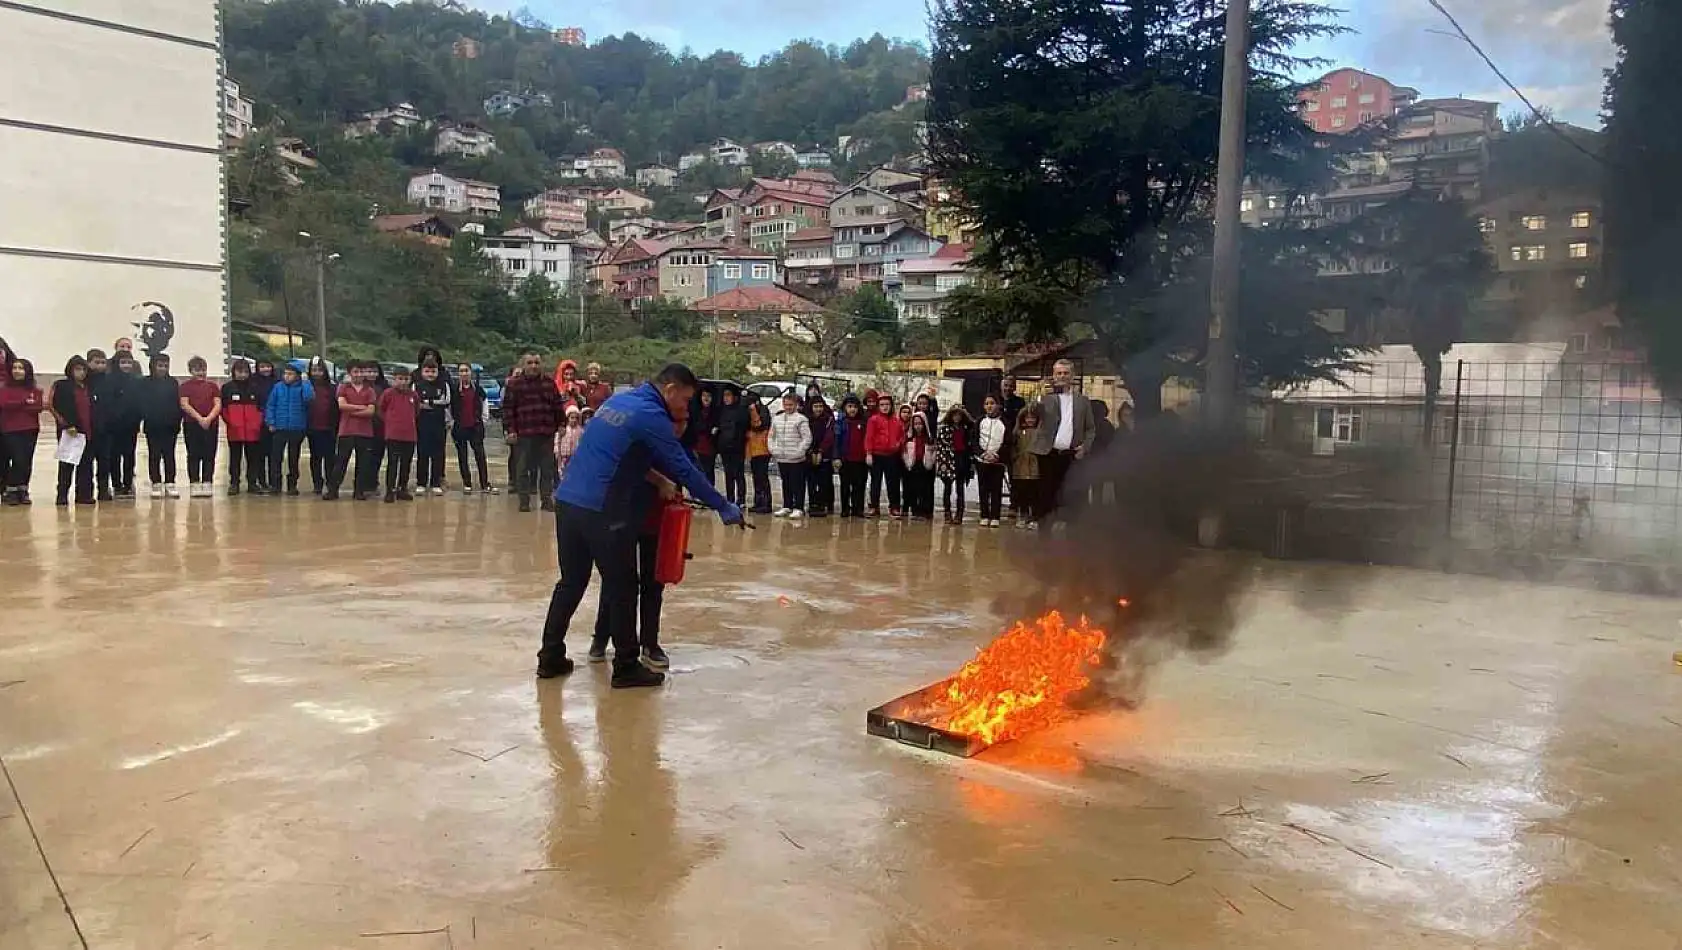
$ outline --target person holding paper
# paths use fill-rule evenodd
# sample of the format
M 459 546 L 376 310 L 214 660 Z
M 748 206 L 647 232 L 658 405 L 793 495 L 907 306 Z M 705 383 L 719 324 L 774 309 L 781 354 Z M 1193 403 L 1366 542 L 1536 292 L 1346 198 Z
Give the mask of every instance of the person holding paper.
M 50 400 L 51 410 L 57 424 L 59 448 L 57 454 L 59 460 L 56 505 L 68 506 L 71 486 L 75 487 L 75 500 L 77 505 L 94 505 L 94 453 L 91 444 L 95 429 L 94 402 L 89 385 L 89 364 L 83 357 L 74 356 L 65 364 L 64 378 L 54 383 Z

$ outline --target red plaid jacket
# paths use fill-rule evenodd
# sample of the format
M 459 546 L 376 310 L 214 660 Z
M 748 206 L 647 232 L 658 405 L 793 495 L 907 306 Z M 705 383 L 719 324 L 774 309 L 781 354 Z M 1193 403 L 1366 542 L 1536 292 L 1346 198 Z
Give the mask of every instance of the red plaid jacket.
M 504 391 L 502 409 L 504 421 L 517 437 L 552 437 L 562 423 L 565 402 L 552 379 L 544 375 L 529 377 L 522 374 L 514 377 Z

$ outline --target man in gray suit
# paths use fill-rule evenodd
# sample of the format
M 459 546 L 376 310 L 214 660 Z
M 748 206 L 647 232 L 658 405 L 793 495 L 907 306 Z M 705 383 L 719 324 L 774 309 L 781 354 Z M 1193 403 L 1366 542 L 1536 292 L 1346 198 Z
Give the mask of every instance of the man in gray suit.
M 1055 511 L 1061 500 L 1061 492 L 1072 464 L 1088 455 L 1094 446 L 1097 430 L 1090 402 L 1086 396 L 1072 390 L 1073 364 L 1066 359 L 1054 363 L 1050 392 L 1043 394 L 1038 401 L 1041 420 L 1028 449 L 1039 458 L 1041 484 L 1047 512 Z M 1044 517 L 1041 525 L 1049 526 L 1052 518 Z

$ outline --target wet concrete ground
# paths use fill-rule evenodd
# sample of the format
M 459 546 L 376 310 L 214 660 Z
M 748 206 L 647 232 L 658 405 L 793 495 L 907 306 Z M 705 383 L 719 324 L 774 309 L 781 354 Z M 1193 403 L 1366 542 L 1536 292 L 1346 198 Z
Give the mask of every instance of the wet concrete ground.
M 1167 665 L 1140 711 L 1102 714 L 962 762 L 865 736 L 865 710 L 946 674 L 1003 624 L 988 608 L 1040 542 L 1017 532 L 829 522 L 728 533 L 702 520 L 689 582 L 669 592 L 665 639 L 677 669 L 660 692 L 610 692 L 600 666 L 540 685 L 529 672 L 554 567 L 551 522 L 500 499 L 450 497 L 394 506 L 251 498 L 0 512 L 0 754 L 15 790 L 0 787 L 0 948 L 94 947 L 99 948 L 1102 948 L 1675 948 L 1682 928 L 1677 790 L 1682 784 L 1678 603 L 1395 570 L 1261 565 L 1234 649 L 1212 662 Z M 1303 590 L 1346 589 L 1345 607 L 1304 606 Z M 75 917 L 64 913 L 43 853 Z

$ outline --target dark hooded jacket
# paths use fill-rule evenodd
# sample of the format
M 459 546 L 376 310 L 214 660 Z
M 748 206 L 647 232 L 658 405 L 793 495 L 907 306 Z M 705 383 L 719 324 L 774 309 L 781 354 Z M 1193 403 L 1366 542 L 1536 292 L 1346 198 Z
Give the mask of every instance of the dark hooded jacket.
M 98 407 L 98 413 L 101 426 L 106 431 L 120 430 L 138 425 L 142 417 L 142 399 L 143 379 L 126 372 L 118 371 L 113 364 L 105 373 L 90 377 L 91 390 Z
M 717 454 L 727 456 L 739 456 L 745 453 L 749 419 L 747 406 L 738 393 L 738 398 L 734 405 L 721 402 L 717 409 L 717 436 L 715 442 Z
M 183 416 L 180 404 L 179 382 L 171 375 L 166 374 L 162 376 L 148 375 L 139 381 L 138 400 L 141 421 L 148 427 L 166 429 L 180 426 Z

